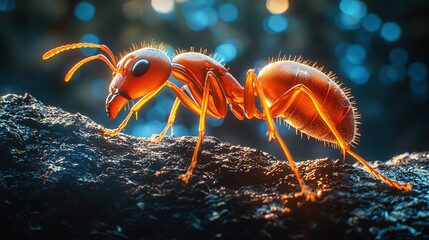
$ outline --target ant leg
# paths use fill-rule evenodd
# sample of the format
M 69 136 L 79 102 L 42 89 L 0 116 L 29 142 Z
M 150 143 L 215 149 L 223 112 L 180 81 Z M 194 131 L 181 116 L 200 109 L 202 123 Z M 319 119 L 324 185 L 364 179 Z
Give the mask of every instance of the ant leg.
M 167 124 L 163 130 L 159 135 L 159 136 L 153 139 L 153 142 L 157 144 L 161 142 L 161 141 L 165 135 L 169 128 L 171 128 L 171 132 L 173 135 L 173 126 L 178 108 L 180 104 L 180 101 L 178 97 L 176 97 L 176 98 L 173 105 L 168 119 Z
M 173 126 L 177 112 L 179 106 L 181 101 L 180 102 L 180 97 L 176 97 L 175 101 L 174 102 L 168 119 L 167 124 L 163 130 L 156 139 L 154 136 L 153 142 L 157 144 L 161 142 L 161 141 L 165 135 L 169 128 L 171 128 L 171 132 L 173 135 Z M 184 92 L 186 89 L 186 85 L 184 86 L 182 86 L 179 91 Z M 171 87 L 168 81 L 167 85 Z M 177 88 L 178 87 L 173 84 L 175 88 L 176 87 Z
M 166 85 L 164 83 L 162 86 L 148 94 L 139 100 L 131 109 L 128 115 L 127 116 L 123 121 L 116 129 L 110 130 L 106 129 L 102 126 L 100 130 L 106 135 L 112 136 L 112 137 L 116 135 L 125 128 L 129 120 L 132 116 L 134 114 L 136 114 L 136 118 L 137 118 L 137 114 L 140 109 L 141 108 Z
M 206 118 L 205 118 L 208 113 L 209 107 L 209 97 L 215 95 L 221 97 L 217 99 L 215 108 L 221 105 L 226 108 L 226 98 L 222 89 L 219 81 L 213 73 L 209 71 L 206 76 L 205 82 L 203 90 L 203 96 L 201 104 L 200 116 L 199 125 L 199 135 L 193 154 L 192 158 L 191 163 L 186 173 L 179 176 L 180 179 L 186 183 L 188 183 L 191 176 L 192 176 L 193 170 L 197 162 L 197 159 L 199 148 L 204 138 L 206 123 Z
M 344 159 L 346 154 L 347 153 L 357 160 L 365 167 L 368 172 L 385 183 L 389 185 L 401 190 L 411 191 L 412 188 L 410 184 L 401 184 L 394 180 L 388 178 L 382 174 L 378 172 L 373 168 L 362 158 L 358 155 L 352 151 L 339 132 L 336 128 L 335 125 L 327 114 L 323 107 L 316 98 L 311 91 L 305 86 L 300 84 L 293 87 L 274 102 L 270 109 L 276 112 L 284 112 L 292 103 L 296 98 L 299 93 L 303 93 L 307 95 L 312 101 L 319 115 L 323 120 L 334 135 L 342 151 Z
M 399 183 L 396 181 L 388 178 L 382 174 L 378 172 L 368 164 L 365 160 L 355 153 L 349 149 L 346 151 L 354 158 L 360 162 L 367 170 L 370 174 L 374 175 L 374 176 L 390 186 L 395 187 L 398 189 L 408 191 L 412 191 L 412 186 L 410 183 L 404 184 Z
M 289 166 L 296 176 L 301 189 L 302 194 L 306 197 L 306 200 L 315 201 L 317 195 L 309 190 L 297 168 L 294 161 L 292 156 L 286 144 L 281 137 L 276 128 L 269 108 L 267 104 L 267 100 L 264 93 L 261 85 L 256 75 L 253 70 L 249 70 L 247 74 L 245 82 L 245 86 L 254 86 L 256 90 L 257 95 L 259 96 L 260 100 L 268 127 L 268 132 L 269 140 L 273 139 L 277 139 L 289 163 Z M 245 98 L 254 98 L 254 94 L 253 91 L 245 91 Z

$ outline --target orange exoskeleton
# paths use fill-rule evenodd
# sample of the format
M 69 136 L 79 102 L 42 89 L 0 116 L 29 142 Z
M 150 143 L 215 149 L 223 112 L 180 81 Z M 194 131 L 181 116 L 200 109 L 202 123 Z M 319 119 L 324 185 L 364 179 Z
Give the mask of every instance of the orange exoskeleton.
M 77 69 L 87 62 L 97 59 L 105 62 L 113 72 L 113 78 L 109 88 L 109 94 L 106 100 L 106 112 L 110 118 L 115 118 L 120 110 L 131 100 L 138 99 L 123 122 L 114 130 L 101 129 L 104 134 L 115 136 L 126 126 L 130 118 L 164 87 L 170 88 L 176 96 L 166 127 L 153 142 L 159 143 L 173 124 L 180 102 L 199 117 L 199 134 L 190 165 L 186 173 L 179 176 L 186 184 L 189 180 L 197 161 L 198 152 L 205 133 L 207 115 L 216 118 L 223 118 L 227 115 L 228 107 L 239 120 L 255 118 L 266 121 L 268 128 L 268 140 L 277 139 L 291 167 L 297 178 L 303 194 L 310 200 L 315 200 L 315 194 L 309 190 L 297 169 L 287 146 L 278 132 L 274 123 L 274 118 L 279 118 L 311 137 L 339 147 L 344 158 L 348 154 L 357 160 L 373 175 L 387 184 L 402 190 L 411 191 L 411 184 L 402 184 L 388 178 L 374 169 L 362 158 L 350 149 L 358 138 L 357 121 L 358 115 L 347 90 L 343 90 L 336 82 L 332 74 L 325 74 L 321 70 L 302 61 L 282 58 L 270 62 L 257 75 L 253 69 L 249 69 L 243 86 L 235 79 L 221 63 L 203 52 L 179 51 L 171 61 L 165 53 L 162 45 L 143 46 L 125 55 L 117 63 L 113 54 L 107 46 L 90 43 L 76 43 L 58 47 L 45 53 L 42 59 L 47 59 L 65 50 L 80 48 L 98 48 L 107 53 L 88 57 L 77 63 L 67 74 L 65 80 L 68 81 Z M 184 84 L 180 88 L 168 80 L 171 75 Z M 259 98 L 260 107 L 256 106 L 256 98 Z

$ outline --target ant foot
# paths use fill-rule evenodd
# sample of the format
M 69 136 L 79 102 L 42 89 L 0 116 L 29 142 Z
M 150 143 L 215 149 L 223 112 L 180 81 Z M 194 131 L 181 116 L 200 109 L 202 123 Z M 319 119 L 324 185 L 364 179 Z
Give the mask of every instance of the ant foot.
M 310 191 L 307 189 L 302 189 L 302 191 L 301 192 L 296 194 L 295 196 L 300 196 L 304 195 L 305 196 L 305 200 L 311 202 L 316 202 L 316 199 L 321 196 L 321 193 L 318 193 Z
M 188 172 L 184 174 L 181 174 L 179 177 L 179 179 L 180 179 L 186 184 L 188 183 L 191 176 L 192 175 Z
M 107 135 L 113 137 L 117 135 L 117 134 L 121 131 L 117 129 L 113 130 L 105 129 L 104 127 L 100 127 L 101 132 L 105 135 Z
M 318 198 L 318 194 L 314 192 L 309 191 L 309 192 L 304 193 L 304 194 L 306 197 L 306 201 L 316 202 L 317 196 Z
M 268 140 L 269 142 L 274 139 L 276 139 L 275 135 L 275 131 L 272 131 L 268 130 L 266 134 L 268 136 Z
M 409 183 L 405 184 L 397 184 L 400 186 L 396 187 L 400 189 L 400 190 L 404 190 L 408 192 L 412 191 L 412 185 Z
M 155 144 L 159 144 L 161 141 L 163 137 L 163 136 L 155 134 L 154 134 L 150 137 L 150 141 Z

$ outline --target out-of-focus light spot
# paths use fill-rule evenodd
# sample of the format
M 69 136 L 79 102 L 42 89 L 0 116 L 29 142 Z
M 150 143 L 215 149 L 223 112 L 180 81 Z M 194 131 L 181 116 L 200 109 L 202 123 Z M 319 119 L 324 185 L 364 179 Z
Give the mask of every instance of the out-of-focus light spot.
M 267 0 L 266 2 L 266 6 L 269 11 L 273 14 L 280 14 L 285 12 L 289 7 L 289 0 Z
M 340 68 L 344 74 L 347 74 L 354 65 L 355 67 L 355 64 L 351 63 L 346 57 L 342 57 L 340 60 Z
M 238 10 L 236 6 L 230 3 L 225 3 L 227 4 L 222 4 L 219 8 L 219 15 L 222 20 L 226 22 L 233 22 L 237 20 L 238 16 Z
M 341 14 L 338 14 L 335 20 L 337 26 L 342 30 L 354 30 L 359 28 L 360 19 L 354 17 L 343 13 L 339 13 Z
M 351 63 L 358 64 L 362 63 L 366 58 L 366 53 L 367 55 L 366 49 L 360 45 L 356 44 L 355 45 L 351 45 L 346 48 L 345 51 L 345 56 Z
M 408 53 L 405 49 L 401 48 L 394 48 L 396 49 L 392 49 L 389 54 L 389 58 L 392 63 L 396 65 L 404 65 L 407 63 L 408 59 Z
M 216 119 L 209 116 L 207 116 L 206 121 L 207 119 L 207 124 L 212 127 L 217 127 L 222 125 L 224 121 L 224 118 Z
M 185 17 L 187 26 L 194 31 L 201 31 L 218 23 L 219 16 L 218 18 L 218 12 L 213 9 L 214 0 L 191 0 L 185 2 L 181 7 L 182 12 Z
M 108 81 L 104 79 L 100 79 L 93 82 L 91 86 L 91 92 L 94 97 L 99 100 L 103 100 L 106 96 L 106 91 L 107 93 L 109 83 Z
M 396 23 L 392 22 L 387 22 L 383 24 L 380 34 L 381 34 L 382 38 L 389 42 L 393 42 L 399 39 L 401 35 L 401 30 L 400 26 Z
M 410 90 L 414 93 L 419 95 L 422 94 L 426 93 L 428 90 L 428 85 L 427 81 L 410 81 Z
M 264 22 L 264 29 L 269 33 L 278 33 L 283 32 L 287 29 L 288 25 L 288 22 L 286 17 L 285 16 L 276 14 L 277 15 L 272 15 L 266 18 Z
M 256 61 L 253 65 L 254 70 L 255 69 L 256 74 L 258 74 L 261 69 L 268 64 L 267 60 L 260 60 Z
M 163 14 L 167 14 L 171 13 L 174 9 L 174 0 L 151 0 L 151 5 L 154 10 L 159 13 Z
M 5 12 L 9 12 L 15 9 L 16 5 L 16 0 L 0 0 L 0 11 Z
M 157 121 L 152 121 L 145 123 L 138 124 L 133 128 L 132 133 L 134 136 L 143 137 L 150 137 L 154 134 L 159 134 L 164 128 L 166 124 L 167 123 L 159 121 L 155 120 Z
M 341 0 L 339 6 L 341 12 L 356 19 L 361 19 L 366 15 L 367 11 L 367 9 L 366 4 L 360 1 L 354 0 Z
M 198 11 L 193 11 L 186 14 L 186 18 L 188 27 L 192 30 L 196 31 L 200 31 L 208 27 L 209 23 L 208 15 L 203 11 L 201 10 L 196 10 Z
M 369 78 L 369 72 L 367 68 L 363 66 L 358 65 L 358 66 L 351 67 L 350 71 L 348 73 L 348 77 L 355 83 L 360 85 L 365 83 L 368 82 Z
M 140 18 L 141 6 L 137 1 L 129 1 L 125 3 L 124 4 L 122 10 L 125 18 L 132 21 L 133 20 L 137 20 Z
M 173 59 L 176 53 L 175 49 L 171 46 L 169 45 L 165 45 L 165 49 L 164 51 L 171 61 Z
M 218 21 L 218 15 L 216 11 L 212 8 L 211 7 L 207 7 L 202 10 L 206 13 L 206 14 L 208 17 L 208 27 L 214 26 Z
M 86 34 L 81 37 L 80 42 L 92 43 L 96 43 L 96 44 L 100 43 L 99 37 L 94 34 L 90 33 L 88 34 Z M 97 50 L 98 49 L 92 48 L 81 48 L 80 51 L 86 56 L 90 56 L 95 54 Z
M 147 121 L 153 121 L 161 119 L 165 119 L 166 120 L 170 112 L 170 110 L 173 104 L 173 100 L 170 96 L 166 95 L 162 95 L 159 99 L 156 100 L 156 102 L 155 106 L 147 110 L 146 117 Z
M 157 111 L 159 113 L 163 116 L 161 117 L 166 117 L 169 113 L 174 101 L 173 98 L 167 95 L 163 95 L 160 99 L 157 99 L 155 107 L 154 107 Z
M 237 49 L 235 45 L 233 43 L 229 42 L 225 42 L 216 47 L 214 53 L 216 57 L 225 62 L 227 62 L 231 61 L 237 57 Z
M 153 121 L 157 120 L 164 119 L 165 115 L 157 110 L 156 108 L 149 108 L 147 111 L 147 113 L 145 115 L 147 121 Z
M 407 74 L 406 68 L 404 66 L 400 65 L 395 65 L 391 64 L 393 65 L 385 65 L 381 67 L 379 73 L 379 77 L 380 81 L 386 84 L 390 84 L 404 80 Z
M 378 30 L 381 26 L 382 22 L 380 17 L 378 15 L 371 13 L 369 14 L 367 14 L 362 20 L 362 27 L 369 32 L 374 32 Z
M 388 78 L 392 80 L 394 82 L 396 82 L 404 79 L 406 75 L 406 71 L 405 67 L 401 66 L 390 65 L 387 69 L 387 71 L 386 73 Z
M 337 44 L 335 48 L 335 54 L 338 58 L 342 58 L 345 53 L 346 49 L 350 46 L 350 44 L 346 42 L 342 42 L 338 44 Z
M 189 129 L 183 125 L 181 124 L 176 124 L 174 125 L 173 126 L 173 133 L 175 137 L 185 136 L 189 135 Z
M 95 13 L 95 8 L 93 4 L 85 1 L 80 1 L 76 6 L 74 12 L 76 18 L 84 22 L 89 21 L 94 17 Z
M 408 74 L 410 78 L 414 81 L 422 81 L 426 79 L 428 71 L 426 65 L 420 62 L 415 62 L 411 64 L 410 63 L 408 70 Z

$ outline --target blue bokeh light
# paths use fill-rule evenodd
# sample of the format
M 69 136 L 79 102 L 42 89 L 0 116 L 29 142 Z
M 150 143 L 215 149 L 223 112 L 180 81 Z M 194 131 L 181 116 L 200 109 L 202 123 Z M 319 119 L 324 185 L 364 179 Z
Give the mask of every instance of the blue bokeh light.
M 426 79 L 428 71 L 426 65 L 420 62 L 414 62 L 409 65 L 408 72 L 409 77 L 414 81 L 422 81 Z
M 346 42 L 340 42 L 342 43 L 338 43 L 335 48 L 335 54 L 338 58 L 342 58 L 343 57 L 346 50 L 349 45 L 350 47 L 350 44 Z
M 99 44 L 100 42 L 100 41 L 97 35 L 90 33 L 88 34 L 86 34 L 81 37 L 80 42 L 93 43 Z M 98 49 L 92 48 L 81 48 L 80 51 L 86 56 L 90 56 L 95 54 L 97 50 Z
M 376 14 L 370 13 L 371 14 L 367 14 L 362 20 L 362 27 L 369 32 L 375 32 L 380 29 L 382 22 L 380 17 Z
M 408 59 L 409 56 L 407 51 L 405 49 L 401 48 L 395 48 L 391 50 L 389 54 L 389 58 L 392 63 L 392 64 L 399 65 L 404 65 L 407 63 Z
M 103 79 L 99 79 L 99 80 L 94 81 L 91 86 L 91 92 L 94 97 L 99 100 L 103 100 L 106 96 L 106 93 L 108 89 L 109 83 L 107 80 Z
M 218 127 L 222 125 L 224 121 L 224 118 L 216 119 L 209 116 L 207 116 L 206 119 L 207 125 L 208 125 L 212 127 Z
M 188 128 L 181 124 L 174 124 L 173 127 L 173 134 L 175 137 L 186 136 L 190 134 L 190 132 Z
M 398 82 L 405 79 L 407 74 L 407 71 L 404 65 L 396 65 L 392 64 L 390 65 L 385 65 L 379 69 L 379 75 L 380 81 L 386 84 L 390 84 Z
M 174 48 L 169 45 L 166 45 L 165 48 L 164 52 L 165 52 L 168 57 L 169 57 L 170 61 L 172 61 L 172 60 L 176 54 L 176 52 Z
M 9 12 L 15 9 L 16 5 L 16 0 L 0 0 L 0 12 Z
M 277 14 L 273 14 L 275 15 L 271 15 L 264 20 L 264 25 L 263 25 L 266 32 L 271 33 L 280 33 L 286 31 L 286 30 L 288 26 L 288 22 L 287 18 L 283 15 Z
M 76 6 L 74 12 L 76 18 L 84 22 L 89 21 L 94 17 L 95 13 L 95 8 L 93 4 L 85 1 L 80 1 Z
M 166 122 L 163 122 L 156 120 L 152 121 L 151 121 L 144 123 L 136 124 L 132 131 L 132 135 L 140 137 L 150 137 L 154 134 L 159 134 L 164 128 L 166 124 Z
M 215 25 L 218 21 L 218 14 L 214 9 L 210 7 L 207 7 L 203 9 L 203 10 L 208 17 L 208 27 L 211 27 Z
M 366 15 L 367 11 L 367 9 L 366 4 L 360 1 L 354 0 L 341 0 L 339 6 L 341 12 L 356 19 L 360 19 L 364 17 Z
M 404 66 L 401 66 L 391 65 L 387 68 L 387 72 L 386 73 L 388 78 L 390 78 L 393 82 L 397 82 L 405 79 L 406 75 L 406 70 Z
M 255 70 L 256 74 L 258 74 L 260 70 L 268 64 L 268 61 L 264 59 L 265 60 L 258 60 L 254 62 L 253 67 Z
M 359 64 L 365 61 L 367 53 L 365 48 L 358 44 L 348 46 L 345 50 L 345 56 L 349 62 L 356 64 Z
M 428 85 L 427 81 L 410 81 L 409 85 L 410 89 L 414 94 L 418 94 L 418 95 L 426 93 L 428 90 Z
M 165 117 L 169 114 L 174 102 L 174 100 L 171 96 L 167 95 L 163 95 L 158 99 L 156 100 L 156 104 L 154 108 L 164 117 Z
M 393 42 L 398 40 L 400 38 L 401 34 L 401 29 L 399 25 L 397 23 L 393 22 L 387 22 L 385 23 L 384 23 L 381 29 L 380 33 L 383 39 L 384 39 L 389 42 Z
M 357 65 L 350 68 L 350 70 L 348 73 L 348 77 L 356 84 L 361 85 L 367 83 L 369 79 L 369 75 L 370 76 L 368 68 L 365 68 L 367 67 L 361 65 Z
M 197 11 L 190 12 L 190 13 L 186 15 L 187 24 L 190 29 L 194 31 L 200 31 L 208 27 L 209 25 L 209 17 L 205 12 L 201 10 L 197 10 Z
M 237 20 L 238 16 L 238 10 L 236 6 L 234 4 L 230 3 L 226 3 L 219 6 L 219 16 L 223 21 L 228 22 L 233 22 Z
M 338 27 L 342 30 L 354 30 L 359 28 L 360 24 L 360 19 L 358 19 L 352 16 L 342 13 L 341 13 L 337 15 L 335 21 Z
M 214 55 L 219 59 L 222 61 L 227 62 L 234 60 L 237 56 L 238 53 L 237 48 L 232 42 L 229 42 L 227 41 L 219 45 L 215 48 Z

